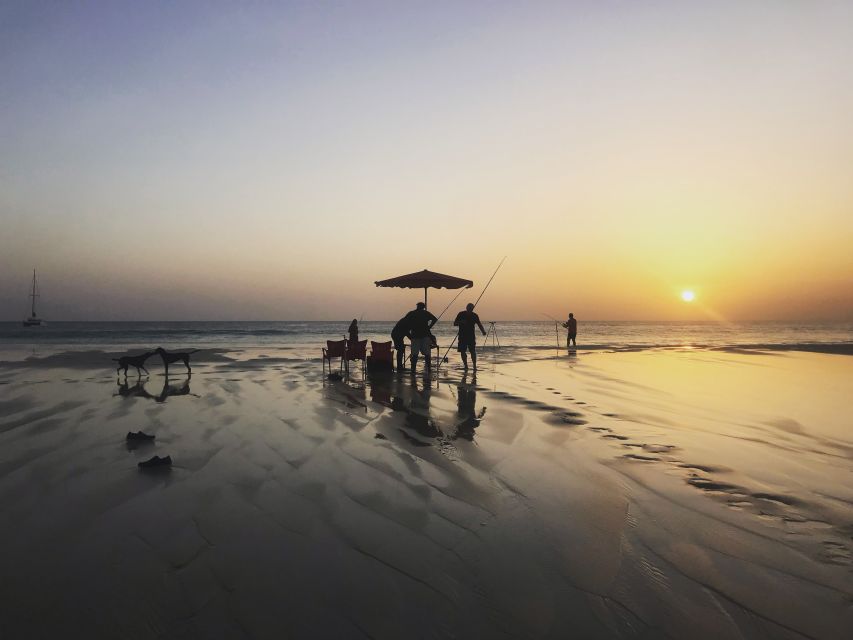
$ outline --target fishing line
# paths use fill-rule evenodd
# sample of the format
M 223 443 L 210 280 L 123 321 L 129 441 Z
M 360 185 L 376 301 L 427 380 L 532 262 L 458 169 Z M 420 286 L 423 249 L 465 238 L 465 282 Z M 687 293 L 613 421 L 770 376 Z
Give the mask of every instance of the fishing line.
M 544 312 L 539 312 L 543 315 L 550 318 L 555 321 L 556 346 L 559 351 L 560 348 L 560 343 L 559 330 L 558 326 L 560 321 L 556 318 Z
M 436 322 L 440 319 L 449 308 L 456 300 L 459 296 L 463 292 L 467 289 L 461 288 L 459 291 L 450 302 L 439 315 L 436 320 Z

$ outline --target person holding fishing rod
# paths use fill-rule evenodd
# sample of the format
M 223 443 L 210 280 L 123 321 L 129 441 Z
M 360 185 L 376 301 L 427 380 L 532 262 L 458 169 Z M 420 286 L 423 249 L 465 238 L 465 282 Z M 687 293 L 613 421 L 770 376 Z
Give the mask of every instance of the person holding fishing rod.
M 577 320 L 574 318 L 573 313 L 569 313 L 568 320 L 561 325 L 568 330 L 567 341 L 567 349 L 573 345 L 576 347 L 577 324 Z
M 471 306 L 470 304 L 472 310 L 478 304 L 489 287 L 492 281 L 506 259 L 505 255 L 491 276 L 475 302 Z M 447 355 L 455 343 L 457 338 L 455 336 L 450 346 L 445 352 L 443 357 L 439 359 L 437 367 L 440 367 L 442 362 L 447 362 Z M 480 325 L 481 331 L 482 329 L 482 325 Z M 473 325 L 472 327 L 472 335 L 473 333 Z M 463 354 L 463 360 L 465 357 Z
M 391 336 L 397 355 L 397 371 L 403 371 L 405 362 L 409 358 L 404 356 L 405 350 L 405 338 L 410 337 L 410 330 L 408 325 L 409 319 L 409 314 L 399 320 L 392 329 Z M 459 291 L 437 317 L 436 322 L 439 321 L 465 289 L 460 289 Z M 433 347 L 434 347 L 435 339 L 430 330 L 429 335 Z
M 470 352 L 475 373 L 477 369 L 476 340 L 474 328 L 478 326 L 482 334 L 486 336 L 486 331 L 483 326 L 478 315 L 474 311 L 474 304 L 470 303 L 466 305 L 466 309 L 458 313 L 454 321 L 453 325 L 458 327 L 458 350 L 461 355 L 465 372 L 468 370 L 467 352 Z

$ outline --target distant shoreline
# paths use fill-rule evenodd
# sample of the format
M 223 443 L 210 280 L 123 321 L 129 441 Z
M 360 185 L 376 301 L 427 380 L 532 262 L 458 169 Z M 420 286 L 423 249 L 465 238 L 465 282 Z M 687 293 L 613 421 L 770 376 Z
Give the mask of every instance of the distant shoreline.
M 828 355 L 853 356 L 853 343 L 834 344 L 748 345 L 716 346 L 643 346 L 609 347 L 602 345 L 582 345 L 568 355 L 564 351 L 554 356 L 555 347 L 503 347 L 499 350 L 490 347 L 483 350 L 484 358 L 498 357 L 503 364 L 546 359 L 563 360 L 573 356 L 597 354 L 611 354 L 648 352 L 721 353 L 748 355 L 768 355 L 792 353 L 811 353 Z M 67 348 L 74 345 L 57 345 L 61 347 L 49 353 L 33 354 L 24 349 L 4 349 L 0 345 L 0 369 L 48 369 L 55 368 L 78 369 L 112 369 L 112 359 L 140 349 L 135 347 L 124 349 L 105 349 L 93 348 L 89 345 L 77 345 L 81 348 Z M 273 361 L 292 362 L 320 362 L 319 349 L 321 345 L 319 341 L 315 348 L 297 347 L 293 348 L 281 347 L 271 349 L 268 345 L 247 345 L 231 348 L 208 347 L 200 349 L 193 357 L 193 362 L 206 363 L 217 363 L 222 366 L 234 365 L 240 367 L 253 364 L 268 365 Z
M 584 318 L 581 323 L 594 324 L 640 325 L 669 325 L 724 326 L 785 325 L 850 327 L 853 331 L 853 319 L 849 320 L 735 320 L 729 321 L 707 320 L 617 320 Z M 344 316 L 340 318 L 303 320 L 305 319 L 255 320 L 178 320 L 173 319 L 131 320 L 90 319 L 84 320 L 52 320 L 44 317 L 44 321 L 52 325 L 77 324 L 276 324 L 281 323 L 318 324 L 342 322 L 349 322 L 351 318 Z M 530 319 L 500 319 L 490 320 L 498 323 L 531 323 L 545 325 L 554 324 L 554 320 L 534 318 Z M 389 319 L 364 319 L 359 323 L 395 323 L 397 318 Z M 7 324 L 21 326 L 21 318 L 0 320 L 0 325 Z M 438 322 L 444 323 L 453 323 L 448 311 Z

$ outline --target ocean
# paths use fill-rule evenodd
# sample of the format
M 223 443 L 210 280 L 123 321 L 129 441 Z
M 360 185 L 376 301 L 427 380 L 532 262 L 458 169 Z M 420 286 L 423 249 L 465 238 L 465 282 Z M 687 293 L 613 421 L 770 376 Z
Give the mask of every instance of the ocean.
M 338 340 L 345 336 L 349 321 L 206 322 L 49 322 L 46 326 L 25 328 L 18 322 L 0 322 L 0 351 L 38 353 L 102 349 L 111 351 L 163 347 L 168 349 L 197 348 L 242 349 L 247 348 L 272 348 L 292 351 L 294 356 L 315 357 L 326 340 Z M 853 323 L 748 323 L 585 321 L 579 323 L 578 350 L 626 350 L 664 348 L 718 349 L 722 348 L 791 349 L 850 352 L 853 348 Z M 565 348 L 566 331 L 551 321 L 498 321 L 484 324 L 491 331 L 486 339 L 478 335 L 478 343 L 484 348 L 537 350 Z M 381 341 L 389 340 L 393 322 L 365 321 L 360 326 L 360 338 Z M 451 322 L 440 321 L 433 330 L 440 345 L 449 345 L 455 333 Z

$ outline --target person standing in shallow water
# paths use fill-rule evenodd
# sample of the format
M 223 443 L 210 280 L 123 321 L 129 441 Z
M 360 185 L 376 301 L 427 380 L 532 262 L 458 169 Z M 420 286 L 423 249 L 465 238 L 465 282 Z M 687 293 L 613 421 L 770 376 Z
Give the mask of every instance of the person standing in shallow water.
M 563 323 L 562 326 L 568 330 L 567 341 L 567 349 L 574 345 L 576 347 L 577 324 L 577 320 L 574 318 L 573 313 L 569 313 L 569 316 L 566 323 Z
M 431 358 L 430 358 L 432 343 L 432 339 L 430 331 L 433 325 L 437 322 L 437 318 L 432 314 L 426 310 L 426 305 L 422 302 L 417 302 L 416 309 L 409 312 L 404 319 L 408 328 L 411 341 L 411 372 L 415 372 L 419 354 L 424 354 L 427 370 L 431 370 Z
M 354 343 L 358 342 L 358 323 L 356 319 L 353 319 L 348 329 L 349 339 L 350 343 Z
M 487 335 L 478 315 L 474 311 L 474 304 L 469 303 L 464 311 L 459 312 L 454 321 L 454 326 L 458 327 L 458 349 L 461 355 L 463 361 L 464 369 L 468 371 L 467 352 L 471 353 L 474 371 L 476 371 L 477 365 L 477 359 L 475 345 L 475 326 L 479 326 L 482 335 Z

